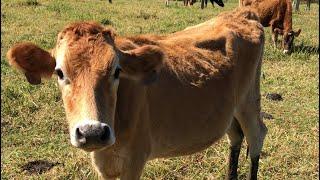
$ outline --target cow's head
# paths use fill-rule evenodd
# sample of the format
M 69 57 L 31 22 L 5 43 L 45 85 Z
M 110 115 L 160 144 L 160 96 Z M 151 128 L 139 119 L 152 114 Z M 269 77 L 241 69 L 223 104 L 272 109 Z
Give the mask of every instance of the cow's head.
M 285 31 L 278 28 L 276 28 L 275 27 L 274 32 L 278 34 L 283 35 L 283 39 L 282 43 L 283 51 L 286 55 L 287 54 L 291 53 L 293 46 L 294 38 L 299 36 L 299 35 L 301 31 L 301 29 L 299 29 L 296 31 L 291 30 L 289 31 Z
M 148 82 L 150 77 L 154 77 L 161 67 L 163 60 L 163 53 L 159 47 L 148 45 L 139 47 L 129 51 L 122 51 L 117 48 L 114 42 L 115 36 L 113 30 L 92 22 L 73 23 L 59 33 L 55 48 L 49 52 L 42 49 L 31 43 L 19 43 L 12 47 L 7 53 L 7 57 L 11 65 L 23 71 L 30 84 L 39 84 L 44 77 L 50 77 L 54 73 L 58 78 L 58 83 L 61 91 L 67 119 L 69 124 L 69 131 L 72 145 L 87 151 L 92 151 L 111 146 L 115 143 L 114 121 L 117 97 L 117 90 L 120 76 L 123 78 L 128 78 L 137 81 Z

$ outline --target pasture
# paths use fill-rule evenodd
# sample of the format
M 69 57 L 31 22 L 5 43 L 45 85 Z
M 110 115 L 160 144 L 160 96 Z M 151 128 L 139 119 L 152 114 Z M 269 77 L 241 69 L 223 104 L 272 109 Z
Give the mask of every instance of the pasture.
M 1 147 L 1 179 L 96 179 L 88 154 L 71 146 L 69 136 L 67 124 L 58 86 L 55 78 L 36 86 L 29 85 L 22 74 L 10 68 L 6 60 L 5 54 L 13 44 L 23 41 L 30 41 L 44 48 L 49 49 L 55 44 L 57 33 L 70 22 L 86 20 L 92 20 L 115 27 L 118 35 L 131 35 L 144 33 L 165 34 L 181 30 L 189 26 L 198 24 L 214 17 L 221 12 L 233 9 L 238 6 L 238 0 L 228 0 L 223 9 L 217 6 L 213 9 L 210 3 L 207 8 L 201 10 L 199 1 L 193 7 L 184 7 L 182 2 L 170 1 L 169 7 L 165 6 L 164 0 L 114 0 L 112 5 L 108 1 L 70 0 L 66 1 L 60 0 L 3 0 L 1 4 Z M 265 28 L 266 36 L 266 42 L 263 60 L 261 83 L 262 91 L 262 111 L 272 115 L 273 119 L 263 119 L 269 130 L 264 143 L 263 152 L 260 159 L 259 179 L 319 179 L 319 72 L 319 5 L 312 3 L 310 11 L 304 11 L 306 4 L 300 4 L 300 12 L 293 12 L 293 29 L 301 28 L 302 32 L 295 40 L 294 52 L 290 55 L 284 55 L 282 51 L 273 47 L 269 28 Z M 226 136 L 205 151 L 189 156 L 153 160 L 148 163 L 143 173 L 143 179 L 223 179 L 226 175 L 229 150 Z M 244 179 L 249 167 L 249 158 L 246 159 L 246 143 L 243 143 L 239 163 L 239 173 L 240 179 Z M 27 163 L 42 160 L 52 163 L 48 168 L 42 171 L 32 170 L 31 166 L 25 167 Z M 283 101 L 273 101 L 266 98 L 267 93 L 276 93 L 281 94 Z

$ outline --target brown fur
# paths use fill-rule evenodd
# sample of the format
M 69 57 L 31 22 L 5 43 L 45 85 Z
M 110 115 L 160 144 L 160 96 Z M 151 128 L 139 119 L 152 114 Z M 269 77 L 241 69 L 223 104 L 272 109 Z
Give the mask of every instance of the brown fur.
M 52 74 L 55 66 L 55 61 L 48 52 L 45 51 L 35 45 L 31 43 L 25 42 L 27 43 L 20 43 L 11 48 L 7 53 L 7 57 L 10 65 L 22 71 L 26 76 L 28 81 L 32 84 L 39 84 L 41 81 L 41 77 L 51 77 Z M 38 59 L 42 61 L 41 62 L 37 62 L 34 60 L 38 60 Z
M 266 127 L 259 118 L 260 110 L 260 75 L 262 55 L 264 46 L 264 34 L 262 26 L 257 22 L 257 15 L 249 9 L 245 8 L 222 14 L 213 21 L 165 36 L 145 35 L 130 37 L 117 37 L 112 30 L 91 22 L 76 23 L 69 26 L 59 34 L 54 53 L 58 68 L 64 72 L 65 77 L 59 82 L 71 134 L 75 125 L 84 119 L 108 124 L 114 130 L 116 139 L 115 144 L 104 146 L 93 144 L 83 150 L 91 151 L 92 162 L 100 176 L 104 179 L 118 177 L 122 179 L 139 179 L 146 161 L 160 157 L 168 157 L 191 154 L 206 148 L 221 138 L 227 132 L 232 146 L 241 146 L 242 139 L 239 134 L 230 127 L 235 116 L 249 144 L 250 156 L 256 160 L 259 156 L 266 133 Z M 26 54 L 20 56 L 14 47 L 10 51 L 16 53 L 8 57 L 10 62 L 23 60 Z M 120 82 L 118 86 L 114 76 L 115 70 L 119 65 L 122 70 L 120 76 Z M 149 77 L 157 77 L 157 81 L 147 86 L 137 82 L 150 82 Z M 40 62 L 41 57 L 31 56 L 36 62 Z M 252 173 L 250 177 L 255 178 L 257 173 Z M 21 59 L 12 59 L 13 56 Z

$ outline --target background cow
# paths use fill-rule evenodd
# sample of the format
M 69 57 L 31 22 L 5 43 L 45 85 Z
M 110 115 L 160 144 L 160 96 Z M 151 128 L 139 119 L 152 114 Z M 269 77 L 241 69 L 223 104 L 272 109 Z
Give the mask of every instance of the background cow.
M 210 0 L 211 3 L 214 8 L 214 2 L 216 2 L 219 6 L 224 7 L 224 4 L 222 0 Z M 201 0 L 201 8 L 204 9 L 202 8 L 207 7 L 207 4 L 208 0 Z
M 291 0 L 240 0 L 239 3 L 240 6 L 250 6 L 255 9 L 258 13 L 260 20 L 261 24 L 265 27 L 271 26 L 272 35 L 272 39 L 275 47 L 277 44 L 277 39 L 279 34 L 283 36 L 282 46 L 284 53 L 289 53 L 292 51 L 293 47 L 294 38 L 300 35 L 301 29 L 294 31 L 292 28 L 292 6 Z

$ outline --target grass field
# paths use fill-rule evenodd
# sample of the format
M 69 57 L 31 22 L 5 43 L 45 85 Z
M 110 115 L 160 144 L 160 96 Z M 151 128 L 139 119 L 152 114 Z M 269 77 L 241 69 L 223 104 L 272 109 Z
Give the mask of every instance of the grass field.
M 209 6 L 201 11 L 199 2 L 190 8 L 183 7 L 181 2 L 170 1 L 170 7 L 165 7 L 164 0 L 114 0 L 113 4 L 100 0 L 70 0 L 66 1 L 58 0 L 2 0 L 1 5 L 1 146 L 1 179 L 97 179 L 91 167 L 88 154 L 72 147 L 70 143 L 65 116 L 59 91 L 55 80 L 51 80 L 39 86 L 31 86 L 25 80 L 24 76 L 9 67 L 5 57 L 7 50 L 15 43 L 23 41 L 31 41 L 45 48 L 53 47 L 58 32 L 67 24 L 74 21 L 93 20 L 106 24 L 111 24 L 117 31 L 119 35 L 130 35 L 144 33 L 165 34 L 183 29 L 188 26 L 197 24 L 214 17 L 221 12 L 233 9 L 238 5 L 238 0 L 228 0 L 223 8 Z M 263 60 L 262 99 L 262 110 L 272 115 L 274 119 L 264 120 L 269 130 L 261 156 L 259 179 L 319 179 L 319 114 L 319 54 L 319 8 L 318 4 L 311 4 L 311 11 L 304 11 L 305 4 L 301 4 L 300 12 L 293 14 L 293 29 L 301 28 L 302 32 L 295 42 L 295 52 L 290 55 L 286 55 L 271 46 L 270 30 L 266 28 L 266 46 Z M 150 161 L 144 170 L 143 179 L 223 179 L 226 173 L 228 154 L 228 147 L 227 138 L 225 137 L 209 149 L 190 156 Z M 23 165 L 36 160 L 45 160 L 56 164 L 49 170 L 42 173 L 31 173 L 22 169 Z M 239 164 L 240 178 L 243 179 L 248 171 L 249 159 L 245 158 L 246 145 L 244 142 Z M 282 95 L 284 101 L 271 101 L 265 98 L 267 93 L 278 93 Z

